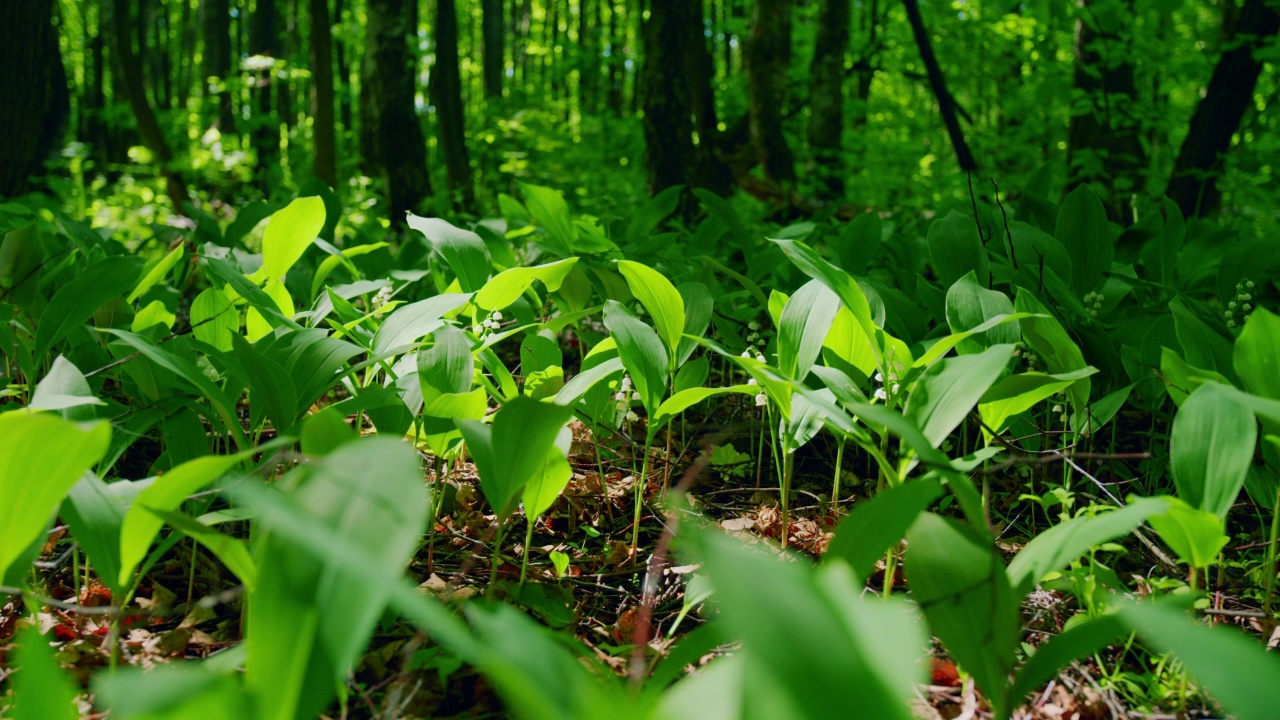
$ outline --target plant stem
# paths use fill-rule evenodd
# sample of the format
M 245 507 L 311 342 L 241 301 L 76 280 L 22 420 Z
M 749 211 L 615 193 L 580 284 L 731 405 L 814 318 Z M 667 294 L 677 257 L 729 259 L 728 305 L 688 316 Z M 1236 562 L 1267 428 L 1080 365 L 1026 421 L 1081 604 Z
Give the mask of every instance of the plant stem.
M 647 476 L 649 465 L 649 452 L 652 438 L 647 433 L 644 448 L 644 456 L 642 462 L 642 468 L 639 476 L 635 478 L 633 530 L 632 547 L 633 560 L 638 550 L 638 541 L 642 512 L 644 493 L 647 482 Z
M 1277 569 L 1277 543 L 1280 536 L 1280 491 L 1278 491 L 1275 505 L 1273 507 L 1273 513 L 1267 554 L 1264 605 L 1264 612 L 1269 616 L 1271 615 Z
M 838 441 L 837 450 L 836 465 L 833 482 L 833 488 L 831 500 L 832 512 L 834 514 L 838 511 L 838 506 L 841 478 L 843 467 L 843 457 L 846 441 L 842 436 Z
M 498 567 L 501 561 L 500 552 L 506 529 L 505 523 L 500 521 L 496 530 L 494 546 L 491 553 L 490 562 L 490 572 L 489 585 L 486 591 L 486 595 L 491 598 L 496 590 L 496 586 Z
M 526 516 L 526 530 L 524 548 L 522 555 L 519 585 L 523 585 L 526 579 L 527 563 L 531 545 L 534 526 L 537 517 L 530 517 Z

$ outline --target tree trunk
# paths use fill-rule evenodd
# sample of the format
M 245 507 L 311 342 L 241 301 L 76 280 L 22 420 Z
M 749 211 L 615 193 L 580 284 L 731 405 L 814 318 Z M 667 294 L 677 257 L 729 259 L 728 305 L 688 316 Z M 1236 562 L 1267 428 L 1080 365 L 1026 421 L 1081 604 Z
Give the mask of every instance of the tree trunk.
M 184 182 L 173 167 L 173 155 L 147 96 L 142 76 L 142 67 L 132 44 L 131 29 L 128 0 L 114 0 L 112 18 L 114 27 L 112 51 L 118 63 L 116 70 L 123 82 L 125 91 L 137 121 L 140 136 L 153 155 L 159 171 L 166 182 L 166 190 L 175 214 L 183 216 L 188 198 Z
M 437 110 L 440 142 L 445 161 L 449 190 L 455 208 L 469 211 L 474 208 L 475 200 L 474 187 L 466 143 L 460 65 L 458 47 L 458 24 L 455 0 L 436 0 L 437 13 L 434 24 L 436 53 L 435 65 L 431 74 L 431 88 Z
M 690 30 L 695 18 L 689 0 L 652 0 L 649 17 L 642 28 L 643 62 L 640 74 L 640 91 L 643 107 L 643 128 L 645 140 L 645 163 L 648 173 L 648 189 L 651 196 L 671 186 L 693 183 L 698 161 L 692 138 L 691 101 L 692 73 L 687 59 L 689 44 L 693 34 Z
M 619 20 L 620 11 L 618 5 L 618 0 L 610 0 L 610 11 L 607 31 L 609 38 L 609 56 L 607 62 L 607 74 L 606 79 L 607 85 L 606 100 L 608 107 L 616 117 L 621 117 L 623 110 L 623 100 L 622 51 L 623 41 L 621 37 L 622 26 Z
M 211 78 L 217 78 L 222 90 L 209 92 L 216 103 L 217 126 L 223 135 L 232 135 L 235 131 L 231 93 L 226 90 L 226 84 L 230 81 L 231 69 L 231 20 L 229 0 L 206 0 L 202 3 L 204 27 L 203 72 L 205 78 L 204 87 L 209 88 Z
M 786 103 L 787 83 L 791 52 L 791 0 L 756 0 L 749 33 L 743 53 L 747 78 L 747 91 L 751 138 L 755 152 L 767 178 L 775 182 L 789 183 L 795 180 L 794 157 L 783 132 L 783 110 Z
M 851 0 L 822 0 L 818 12 L 814 54 L 810 74 L 810 117 L 808 131 L 809 144 L 815 169 L 826 188 L 826 194 L 833 198 L 842 197 L 844 190 L 844 171 L 842 165 L 842 134 L 844 127 L 844 99 L 845 59 L 851 37 Z
M 1186 217 L 1211 214 L 1217 210 L 1222 198 L 1216 184 L 1221 172 L 1222 156 L 1226 153 L 1252 99 L 1262 65 L 1252 54 L 1280 30 L 1280 15 L 1264 0 L 1246 0 L 1231 37 L 1236 41 L 1231 49 L 1223 53 L 1215 67 L 1206 92 L 1191 118 L 1189 132 L 1181 147 L 1166 194 L 1177 203 Z
M 504 40 L 505 30 L 503 22 L 503 0 L 483 0 L 482 17 L 483 57 L 483 78 L 486 98 L 501 98 L 503 94 L 503 76 L 505 72 Z
M 1131 0 L 1078 0 L 1080 15 L 1076 22 L 1074 89 L 1088 98 L 1084 111 L 1071 115 L 1068 136 L 1068 156 L 1071 173 L 1068 190 L 1082 183 L 1097 183 L 1105 190 L 1104 197 L 1110 219 L 1125 225 L 1131 223 L 1133 218 L 1129 197 L 1140 185 L 1139 173 L 1146 167 L 1146 154 L 1140 138 L 1140 121 L 1135 115 L 1136 90 L 1130 43 L 1119 18 L 1131 17 L 1134 11 Z M 1095 13 L 1103 1 L 1123 4 L 1122 13 Z M 1073 101 L 1072 108 L 1081 107 Z
M 278 168 L 280 162 L 279 141 L 280 130 L 278 117 L 272 112 L 272 88 L 274 84 L 274 67 L 259 72 L 254 89 L 255 104 L 251 142 L 257 156 L 257 176 L 260 188 L 266 193 L 270 192 L 272 171 Z M 250 24 L 249 51 L 251 55 L 279 58 L 276 0 L 257 0 Z
M 69 112 L 69 93 L 56 30 L 52 23 L 54 3 L 50 0 L 4 0 L 0 5 L 0 67 L 8 69 L 0 74 L 0 127 L 5 129 L 0 136 L 0 198 L 19 195 L 28 189 L 30 175 L 40 172 L 44 158 L 57 149 Z
M 943 75 L 933 51 L 930 39 L 924 25 L 916 0 L 903 0 L 916 42 L 928 75 L 931 87 L 938 102 L 941 115 L 955 151 L 961 170 L 970 171 L 978 169 L 976 162 L 960 128 L 954 99 L 947 88 Z
M 727 196 L 731 193 L 733 178 L 729 167 L 722 159 L 719 152 L 720 129 L 713 86 L 715 72 L 714 59 L 705 34 L 705 19 L 701 2 L 691 2 L 688 11 L 691 16 L 686 44 L 687 50 L 684 62 L 690 69 L 690 95 L 695 131 L 697 138 L 696 152 L 698 163 L 696 176 L 692 185 L 706 188 L 722 196 Z
M 389 202 L 390 219 L 397 228 L 405 223 L 405 213 L 418 207 L 431 192 L 427 166 L 425 141 L 415 110 L 415 91 L 416 65 L 407 40 L 414 32 L 411 22 L 411 4 L 417 0 L 368 0 L 361 101 L 362 121 L 368 120 L 373 153 L 377 159 L 377 174 L 381 176 Z
M 352 111 L 352 98 L 350 69 L 347 59 L 347 45 L 344 31 L 334 47 L 337 77 L 337 90 L 339 97 L 340 118 L 344 133 L 350 132 L 354 126 Z M 343 0 L 335 0 L 333 22 L 343 27 Z
M 334 104 L 335 98 L 332 59 L 332 39 L 328 0 L 309 0 L 311 85 L 312 127 L 314 146 L 314 175 L 332 188 L 337 186 L 335 113 Z

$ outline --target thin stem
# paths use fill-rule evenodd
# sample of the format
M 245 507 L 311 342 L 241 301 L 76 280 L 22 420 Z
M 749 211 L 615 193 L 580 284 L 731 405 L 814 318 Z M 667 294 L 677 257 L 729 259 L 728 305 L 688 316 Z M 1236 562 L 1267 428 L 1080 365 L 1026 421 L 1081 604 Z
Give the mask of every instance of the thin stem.
M 527 517 L 524 550 L 522 554 L 521 569 L 519 584 L 523 585 L 526 579 L 527 565 L 531 545 L 534 526 L 537 517 Z
M 633 530 L 632 547 L 632 554 L 633 558 L 637 555 L 639 534 L 643 503 L 644 491 L 646 485 L 649 465 L 650 446 L 652 438 L 647 433 L 644 448 L 644 457 L 642 463 L 642 468 L 639 476 L 635 478 Z
M 503 539 L 504 540 L 506 527 L 504 522 L 500 521 L 496 530 L 494 546 L 491 553 L 490 562 L 490 572 L 489 585 L 485 592 L 488 597 L 492 597 L 496 591 L 497 574 L 499 565 L 501 561 L 500 553 Z
M 834 474 L 832 495 L 831 499 L 832 513 L 835 514 L 838 509 L 841 476 L 843 469 L 843 457 L 846 441 L 842 436 L 838 441 L 835 472 Z
M 1277 569 L 1277 544 L 1280 537 L 1280 491 L 1278 491 L 1275 505 L 1273 507 L 1273 514 L 1265 569 L 1266 573 L 1265 585 L 1266 591 L 1264 598 L 1264 611 L 1269 618 L 1271 615 Z

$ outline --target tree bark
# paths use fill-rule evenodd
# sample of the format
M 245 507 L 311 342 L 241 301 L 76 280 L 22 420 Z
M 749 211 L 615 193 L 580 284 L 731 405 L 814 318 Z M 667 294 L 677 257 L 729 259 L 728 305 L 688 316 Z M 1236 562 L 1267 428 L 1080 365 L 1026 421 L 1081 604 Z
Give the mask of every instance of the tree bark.
M 795 180 L 794 157 L 783 132 L 783 112 L 787 96 L 787 81 L 791 52 L 791 0 L 756 0 L 749 33 L 743 53 L 747 78 L 747 94 L 751 136 L 754 149 L 767 178 L 775 182 L 789 183 Z
M 347 43 L 344 32 L 338 40 L 334 48 L 337 78 L 335 87 L 339 97 L 339 107 L 340 119 L 344 132 L 350 132 L 354 127 L 352 108 L 352 99 L 350 69 L 347 59 Z M 343 10 L 344 0 L 335 0 L 332 22 L 342 27 L 343 23 Z
M 1071 114 L 1068 135 L 1068 156 L 1072 174 L 1067 190 L 1083 183 L 1096 183 L 1105 189 L 1104 198 L 1110 219 L 1125 225 L 1131 223 L 1133 218 L 1129 195 L 1141 185 L 1138 175 L 1146 166 L 1146 154 L 1140 138 L 1141 123 L 1133 111 L 1137 93 L 1130 44 L 1122 28 L 1110 26 L 1134 13 L 1132 0 L 1078 0 L 1080 15 L 1076 22 L 1074 90 L 1087 96 L 1089 101 L 1082 112 Z M 1114 13 L 1095 13 L 1103 1 L 1123 5 Z
M 903 0 L 912 30 L 934 94 L 939 104 L 940 113 L 956 154 L 961 169 L 965 171 L 977 170 L 977 165 L 960 127 L 954 99 L 947 88 L 943 75 L 933 51 L 930 39 L 924 25 L 916 0 Z
M 640 73 L 640 92 L 643 109 L 643 128 L 645 140 L 645 164 L 648 174 L 648 192 L 653 196 L 672 185 L 691 184 L 696 172 L 697 157 L 692 138 L 691 74 L 686 51 L 691 35 L 690 28 L 693 21 L 689 0 L 652 0 L 649 17 L 642 27 L 643 61 Z
M 257 174 L 259 185 L 264 193 L 269 193 L 271 170 L 278 167 L 280 162 L 279 143 L 280 130 L 279 119 L 272 111 L 272 89 L 274 85 L 274 68 L 260 71 L 253 92 L 255 103 L 251 143 L 257 155 Z M 249 51 L 251 55 L 279 58 L 276 0 L 257 0 L 250 23 Z
M 503 94 L 503 77 L 505 73 L 505 58 L 504 47 L 505 33 L 503 13 L 503 0 L 483 0 L 482 17 L 483 57 L 483 78 L 486 98 L 501 98 Z
M 202 4 L 204 33 L 203 70 L 205 82 L 201 85 L 207 89 L 210 85 L 210 79 L 216 77 L 223 90 L 206 90 L 207 96 L 213 99 L 216 104 L 215 115 L 218 129 L 224 135 L 234 134 L 235 130 L 231 93 L 226 91 L 225 84 L 230 80 L 231 68 L 231 18 L 229 0 L 205 0 Z
M 1245 0 L 1231 37 L 1235 41 L 1231 49 L 1223 53 L 1215 67 L 1206 92 L 1191 118 L 1189 132 L 1181 147 L 1166 194 L 1179 205 L 1184 216 L 1209 215 L 1218 209 L 1222 198 L 1216 184 L 1221 173 L 1222 157 L 1227 151 L 1253 96 L 1262 65 L 1252 54 L 1280 30 L 1280 14 L 1264 0 Z
M 475 200 L 474 186 L 466 142 L 458 41 L 458 24 L 455 0 L 436 0 L 436 16 L 434 25 L 436 52 L 435 64 L 431 76 L 431 88 L 437 110 L 440 142 L 445 160 L 447 181 L 455 208 L 469 211 L 474 208 Z
M 690 68 L 690 96 L 696 136 L 697 175 L 690 179 L 692 185 L 706 188 L 722 196 L 727 196 L 731 193 L 733 178 L 729 167 L 721 158 L 719 150 L 720 129 L 713 86 L 715 71 L 713 55 L 704 32 L 705 18 L 701 2 L 692 2 L 688 10 L 692 21 L 688 23 L 687 56 L 684 62 Z
M 415 90 L 416 66 L 407 40 L 413 31 L 410 11 L 413 0 L 367 0 L 365 50 L 362 71 L 361 111 L 362 122 L 367 120 L 370 133 L 371 151 L 376 158 L 377 175 L 381 175 L 388 198 L 392 226 L 404 226 L 406 212 L 415 209 L 432 193 L 427 168 L 425 140 L 415 110 Z
M 52 23 L 54 3 L 50 0 L 6 0 L 0 3 L 0 66 L 7 69 L 0 73 L 0 126 L 4 131 L 0 136 L 0 197 L 17 196 L 28 189 L 30 176 L 40 171 L 44 158 L 57 148 L 69 113 L 69 92 L 55 28 Z
M 332 56 L 332 39 L 328 0 L 309 0 L 310 42 L 312 125 L 314 148 L 314 175 L 332 188 L 337 186 L 337 158 L 335 116 L 335 98 Z
M 843 145 L 845 60 L 851 38 L 851 0 L 822 0 L 818 10 L 815 46 L 810 75 L 810 115 L 808 131 L 809 143 L 815 169 L 826 189 L 826 196 L 834 198 L 842 197 L 844 191 L 844 173 L 841 155 Z

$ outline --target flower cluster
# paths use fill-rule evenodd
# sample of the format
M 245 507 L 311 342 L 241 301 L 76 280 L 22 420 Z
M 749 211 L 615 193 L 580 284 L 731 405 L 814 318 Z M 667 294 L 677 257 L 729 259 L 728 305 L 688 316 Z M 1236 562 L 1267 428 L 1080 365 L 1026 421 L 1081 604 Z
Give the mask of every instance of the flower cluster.
M 890 368 L 886 381 L 886 377 L 882 372 L 877 372 L 874 376 L 875 382 L 880 384 L 873 393 L 873 401 L 880 400 L 887 403 L 889 398 L 897 394 L 901 388 L 899 383 L 898 366 L 894 363 Z
M 1015 344 L 1014 356 L 1017 357 L 1021 356 L 1025 358 L 1029 370 L 1034 370 L 1039 359 L 1022 341 Z
M 216 382 L 220 379 L 220 375 L 206 356 L 200 355 L 196 361 L 196 367 L 208 380 Z
M 1238 318 L 1240 323 L 1244 322 L 1252 311 L 1254 306 L 1250 303 L 1253 299 L 1251 292 L 1255 286 L 1254 280 L 1245 280 L 1235 285 L 1236 294 L 1233 300 L 1229 301 L 1223 318 L 1230 329 L 1236 327 Z
M 749 347 L 763 349 L 768 343 L 761 333 L 761 325 L 757 322 L 753 320 L 748 323 L 747 327 L 749 332 L 746 338 Z
M 626 411 L 626 420 L 630 422 L 638 422 L 639 416 L 629 408 L 632 400 L 639 401 L 640 397 L 639 393 L 632 390 L 632 381 L 629 375 L 624 375 L 620 383 L 619 391 L 615 393 L 614 398 L 617 403 L 617 411 Z
M 1097 317 L 1102 307 L 1104 297 L 1102 293 L 1098 292 L 1089 292 L 1083 297 L 1083 302 L 1091 317 Z
M 386 305 L 391 299 L 394 291 L 392 285 L 387 285 L 379 289 L 372 300 L 372 310 L 376 310 Z
M 486 335 L 499 329 L 503 316 L 500 311 L 493 311 L 486 319 L 473 327 L 473 331 L 478 335 Z

